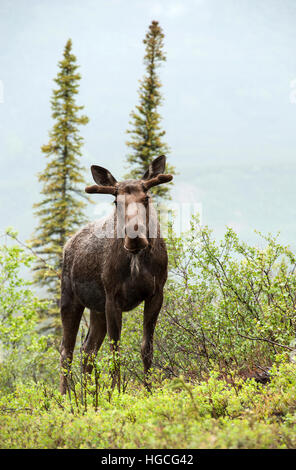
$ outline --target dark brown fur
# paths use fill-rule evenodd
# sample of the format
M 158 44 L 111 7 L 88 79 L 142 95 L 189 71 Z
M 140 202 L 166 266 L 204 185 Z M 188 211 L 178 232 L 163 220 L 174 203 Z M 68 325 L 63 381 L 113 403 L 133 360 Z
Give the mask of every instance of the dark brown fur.
M 164 171 L 165 157 L 161 156 L 153 162 L 141 181 L 130 180 L 118 184 L 110 173 L 100 167 L 92 167 L 94 178 L 99 185 L 87 188 L 88 192 L 104 192 L 104 186 L 109 194 L 116 185 L 116 199 L 122 208 L 124 203 L 127 210 L 134 202 L 144 204 L 146 223 L 153 220 L 157 227 L 157 238 L 149 238 L 147 231 L 134 238 L 126 236 L 122 238 L 102 236 L 105 227 L 111 222 L 118 227 L 118 208 L 107 218 L 89 224 L 74 235 L 66 244 L 64 250 L 61 292 L 61 315 L 63 327 L 63 337 L 61 347 L 61 393 L 65 393 L 67 388 L 67 372 L 71 363 L 79 326 L 85 307 L 90 309 L 90 326 L 83 348 L 87 357 L 96 355 L 107 333 L 114 353 L 119 350 L 123 311 L 130 311 L 144 301 L 143 341 L 141 350 L 144 367 L 146 385 L 148 386 L 147 375 L 153 359 L 153 334 L 163 299 L 163 290 L 167 277 L 167 254 L 164 240 L 161 237 L 156 213 L 153 208 L 147 193 L 150 184 L 155 185 L 169 180 L 168 175 L 164 175 L 156 182 L 157 176 Z M 137 229 L 144 221 L 139 215 L 129 217 L 129 210 L 124 220 L 124 229 L 130 224 L 134 224 Z M 113 377 L 113 385 L 117 382 L 120 387 L 119 367 L 116 365 Z M 91 364 L 85 360 L 85 371 L 91 372 Z M 119 202 L 124 195 L 124 202 Z M 147 187 L 143 184 L 147 181 Z

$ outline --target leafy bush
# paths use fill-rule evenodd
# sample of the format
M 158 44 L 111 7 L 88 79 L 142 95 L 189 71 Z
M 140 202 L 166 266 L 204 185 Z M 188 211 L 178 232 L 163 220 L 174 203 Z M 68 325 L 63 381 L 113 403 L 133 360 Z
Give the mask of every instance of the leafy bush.
M 261 248 L 248 245 L 240 241 L 232 229 L 228 228 L 223 240 L 218 243 L 214 240 L 208 227 L 201 227 L 197 217 L 193 217 L 190 232 L 177 239 L 172 232 L 167 241 L 170 273 L 165 292 L 164 305 L 156 328 L 154 364 L 156 369 L 170 378 L 182 374 L 188 377 L 199 378 L 210 373 L 213 367 L 225 371 L 237 370 L 247 376 L 256 372 L 265 371 L 270 367 L 276 355 L 281 352 L 290 352 L 294 348 L 290 345 L 295 336 L 296 319 L 295 315 L 296 297 L 296 258 L 289 248 L 280 245 L 274 236 L 260 237 L 265 245 Z M 122 337 L 122 350 L 125 355 L 126 368 L 136 376 L 141 376 L 140 350 L 142 317 L 142 306 L 138 310 L 124 314 L 124 329 Z
M 45 377 L 52 380 L 57 372 L 51 373 L 51 366 L 57 362 L 52 358 L 57 356 L 52 348 L 48 347 L 49 337 L 39 335 L 37 330 L 38 322 L 38 310 L 46 308 L 46 304 L 38 299 L 31 290 L 31 282 L 23 280 L 20 275 L 20 270 L 30 267 L 33 257 L 26 254 L 23 249 L 18 246 L 8 246 L 4 244 L 0 246 L 0 344 L 1 350 L 0 373 L 0 391 L 13 390 L 18 382 L 33 380 L 37 382 L 40 378 Z
M 163 377 L 172 378 L 181 375 L 194 379 L 208 376 L 212 370 L 219 370 L 221 374 L 230 376 L 233 371 L 239 372 L 246 377 L 267 370 L 272 364 L 275 356 L 281 352 L 290 353 L 293 349 L 292 342 L 295 336 L 296 279 L 295 273 L 296 261 L 295 255 L 288 248 L 280 245 L 273 236 L 262 237 L 262 247 L 250 246 L 240 241 L 232 229 L 228 228 L 222 242 L 214 241 L 208 227 L 201 227 L 197 217 L 193 217 L 190 232 L 177 238 L 171 230 L 167 242 L 170 272 L 165 291 L 164 304 L 156 327 L 154 361 L 154 376 L 156 381 Z M 3 247 L 1 249 L 1 271 L 2 281 L 0 296 L 2 321 L 0 330 L 2 347 L 6 348 L 5 357 L 6 369 L 12 381 L 18 376 L 30 375 L 36 378 L 48 375 L 52 381 L 58 379 L 58 353 L 46 349 L 49 337 L 38 335 L 36 329 L 38 319 L 36 312 L 45 306 L 32 293 L 30 283 L 21 280 L 18 272 L 21 265 L 29 266 L 32 260 L 20 247 Z M 142 335 L 143 305 L 133 311 L 124 314 L 121 350 L 123 390 L 136 378 L 141 382 L 144 377 L 140 351 Z M 108 340 L 106 339 L 95 363 L 100 375 L 110 362 Z M 74 368 L 76 380 L 81 382 L 80 359 Z M 81 329 L 76 350 L 79 355 Z
M 132 447 L 155 448 L 230 448 L 260 448 L 295 447 L 296 413 L 295 387 L 296 383 L 295 350 L 294 346 L 296 293 L 295 256 L 288 248 L 280 245 L 274 237 L 264 237 L 261 249 L 240 242 L 233 230 L 228 229 L 222 242 L 213 241 L 209 228 L 199 226 L 198 218 L 194 218 L 189 232 L 178 239 L 171 231 L 167 241 L 170 269 L 163 306 L 156 329 L 152 394 L 148 395 L 142 386 L 143 372 L 140 350 L 142 333 L 143 307 L 124 314 L 121 348 L 122 394 L 110 389 L 110 368 L 112 360 L 107 338 L 99 352 L 91 378 L 83 377 L 82 370 L 83 356 L 80 349 L 85 333 L 85 325 L 80 325 L 69 395 L 61 397 L 58 391 L 59 354 L 52 346 L 52 337 L 42 334 L 39 311 L 46 312 L 46 305 L 33 294 L 30 282 L 21 279 L 20 271 L 31 265 L 32 257 L 16 246 L 0 245 L 0 343 L 2 351 L 0 366 L 0 448 L 51 448 L 59 447 L 114 448 Z M 266 370 L 271 381 L 264 386 L 249 377 Z

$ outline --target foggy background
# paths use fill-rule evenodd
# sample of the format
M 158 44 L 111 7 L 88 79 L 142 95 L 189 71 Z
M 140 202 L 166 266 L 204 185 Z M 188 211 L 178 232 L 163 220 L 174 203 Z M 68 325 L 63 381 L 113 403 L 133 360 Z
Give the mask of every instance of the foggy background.
M 0 0 L 0 79 L 3 87 L 0 100 L 0 231 L 13 225 L 22 240 L 29 239 L 38 221 L 33 215 L 32 205 L 41 199 L 37 173 L 45 168 L 46 160 L 39 147 L 48 142 L 48 132 L 52 126 L 50 102 L 55 78 L 66 41 L 70 36 L 82 77 L 78 99 L 91 121 L 80 130 L 85 140 L 82 163 L 87 169 L 92 163 L 107 167 L 118 180 L 126 171 L 126 145 L 129 114 L 138 102 L 138 87 L 145 70 L 143 65 L 144 47 L 142 41 L 152 20 L 158 20 L 164 31 L 167 62 L 159 69 L 164 103 L 160 109 L 167 142 L 171 149 L 168 159 L 178 170 L 172 195 L 174 202 L 190 200 L 202 205 L 203 222 L 213 228 L 216 236 L 221 237 L 227 225 L 233 226 L 244 240 L 255 243 L 258 239 L 253 229 L 275 233 L 280 231 L 280 241 L 295 246 L 296 204 L 296 106 L 295 101 L 296 77 L 296 3 L 292 0 L 239 0 L 189 0 L 183 1 L 125 0 L 44 0 Z M 90 219 L 96 218 L 95 206 L 90 205 L 88 211 Z M 103 196 L 102 201 L 112 200 L 111 196 Z

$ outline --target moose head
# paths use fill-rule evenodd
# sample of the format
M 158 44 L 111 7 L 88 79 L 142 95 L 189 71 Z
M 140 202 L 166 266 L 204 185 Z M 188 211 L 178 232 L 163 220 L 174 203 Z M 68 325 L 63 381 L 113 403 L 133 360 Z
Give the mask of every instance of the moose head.
M 127 180 L 119 183 L 108 170 L 102 167 L 95 165 L 90 166 L 93 178 L 96 184 L 88 187 L 84 190 L 88 193 L 110 194 L 115 196 L 115 200 L 117 221 L 117 236 L 124 239 L 123 247 L 129 252 L 136 254 L 148 247 L 151 236 L 149 232 L 149 220 L 151 197 L 148 191 L 153 187 L 171 181 L 174 177 L 169 174 L 164 174 L 165 170 L 166 157 L 162 154 L 152 162 L 143 176 L 141 180 Z

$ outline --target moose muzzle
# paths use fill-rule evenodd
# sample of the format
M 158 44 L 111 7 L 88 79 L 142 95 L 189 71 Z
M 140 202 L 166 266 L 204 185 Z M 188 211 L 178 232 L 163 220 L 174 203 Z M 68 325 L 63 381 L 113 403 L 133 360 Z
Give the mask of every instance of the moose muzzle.
M 146 232 L 146 227 L 135 219 L 131 219 L 127 224 L 126 227 L 126 233 L 124 243 L 124 247 L 127 251 L 131 252 L 136 253 L 146 248 L 149 243 L 147 239 Z

